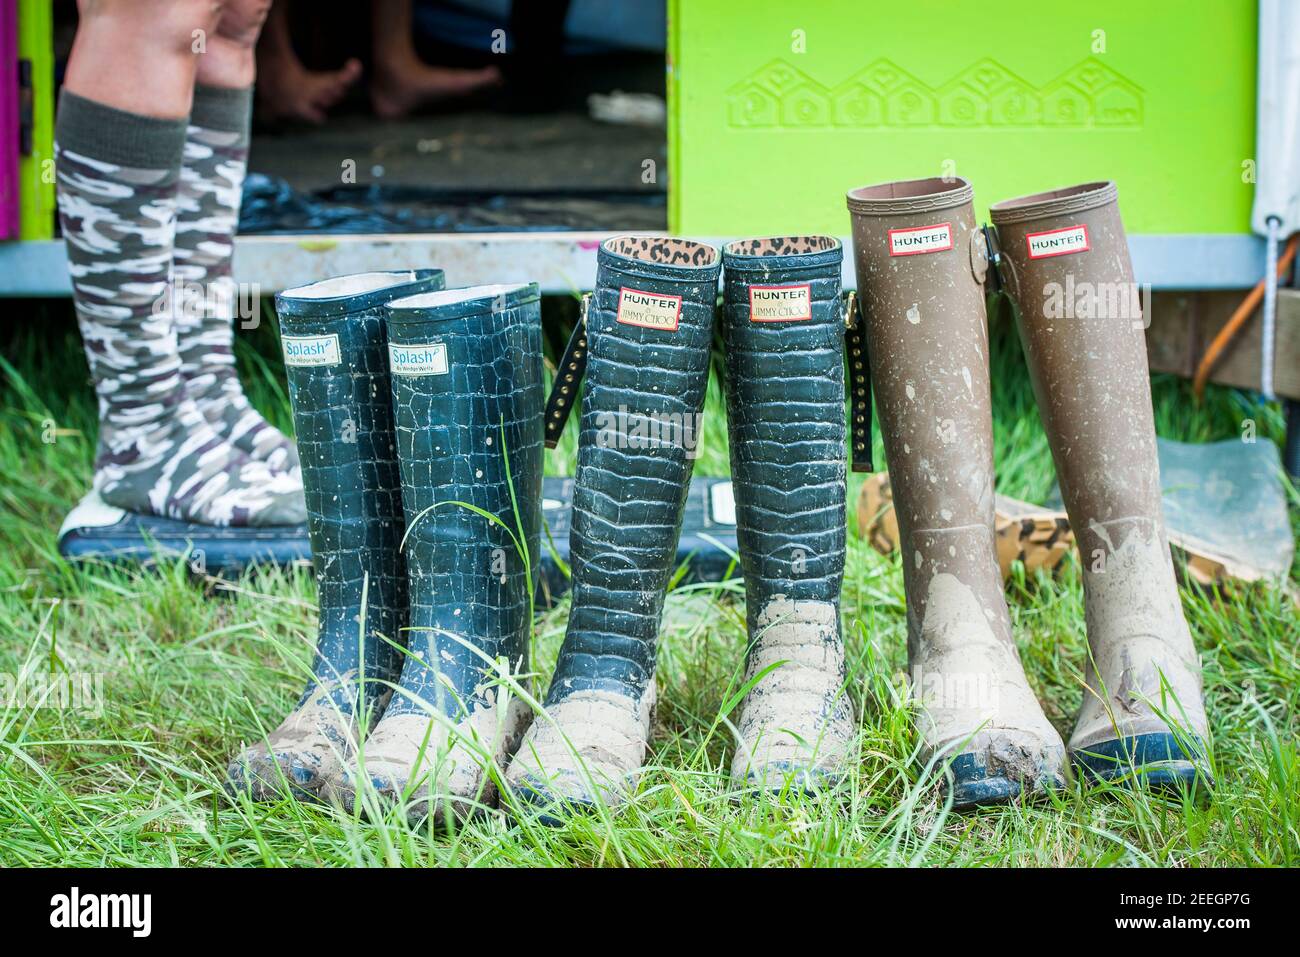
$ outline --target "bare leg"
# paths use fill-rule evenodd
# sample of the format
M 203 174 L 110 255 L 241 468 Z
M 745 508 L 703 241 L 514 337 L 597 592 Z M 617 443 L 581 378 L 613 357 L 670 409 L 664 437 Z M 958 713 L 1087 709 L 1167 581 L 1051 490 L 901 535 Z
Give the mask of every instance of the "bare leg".
M 260 77 L 258 92 L 259 116 L 271 119 L 284 119 L 318 124 L 324 122 L 327 112 L 340 101 L 347 91 L 361 77 L 362 67 L 359 60 L 350 57 L 339 70 L 317 71 L 305 68 L 293 47 L 290 33 L 288 12 L 289 0 L 277 0 L 272 8 L 257 50 L 257 66 Z
M 500 84 L 502 75 L 496 66 L 473 69 L 465 69 L 430 66 L 419 59 L 413 44 L 411 0 L 373 0 L 372 9 L 374 40 L 374 75 L 371 87 L 372 106 L 378 116 L 388 118 L 405 115 L 426 104 L 467 95 Z
M 271 6 L 271 0 L 222 0 L 220 16 L 198 61 L 196 81 L 209 86 L 243 89 L 252 86 L 256 75 L 256 63 L 254 53 L 258 38 Z
M 171 119 L 189 115 L 199 47 L 210 41 L 223 7 L 221 0 L 78 0 L 79 22 L 63 86 L 69 91 L 103 105 L 149 117 Z

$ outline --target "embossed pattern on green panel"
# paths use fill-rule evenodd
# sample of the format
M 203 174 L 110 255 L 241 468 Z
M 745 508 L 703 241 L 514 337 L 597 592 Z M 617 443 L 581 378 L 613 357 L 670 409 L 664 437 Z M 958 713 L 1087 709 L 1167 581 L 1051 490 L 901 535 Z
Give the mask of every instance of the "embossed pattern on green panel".
M 780 0 L 674 0 L 670 17 L 671 227 L 683 233 L 714 236 L 822 231 L 846 235 L 845 190 L 866 183 L 936 175 L 964 176 L 975 184 L 977 213 L 983 218 L 990 202 L 1062 185 L 1107 178 L 1118 181 L 1127 229 L 1133 233 L 1247 233 L 1253 189 L 1244 166 L 1254 151 L 1257 4 L 1252 0 L 1092 0 L 1088 3 L 1010 0 L 989 4 L 964 0 L 913 0 L 890 4 L 843 0 L 798 4 Z

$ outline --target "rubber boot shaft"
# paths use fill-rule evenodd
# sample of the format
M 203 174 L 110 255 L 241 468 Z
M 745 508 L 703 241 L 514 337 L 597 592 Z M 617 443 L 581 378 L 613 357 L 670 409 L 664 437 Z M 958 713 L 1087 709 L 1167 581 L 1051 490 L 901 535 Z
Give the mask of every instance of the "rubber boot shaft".
M 724 249 L 724 303 L 722 332 L 726 358 L 726 391 L 733 489 L 736 500 L 738 542 L 750 615 L 778 595 L 793 600 L 838 603 L 842 584 L 845 542 L 845 432 L 844 327 L 840 289 L 842 248 L 830 237 L 792 237 L 787 240 L 758 240 L 733 243 Z M 827 248 L 812 249 L 821 240 Z
M 399 653 L 388 642 L 401 642 L 406 621 L 405 573 L 398 549 L 404 528 L 391 403 L 382 306 L 394 297 L 442 288 L 441 269 L 347 276 L 284 292 L 276 297 L 285 353 L 287 380 L 303 474 L 313 564 L 319 588 L 319 634 L 313 671 L 318 680 L 356 672 L 360 662 L 366 678 L 391 683 L 400 668 Z M 342 685 L 332 701 L 345 715 L 353 713 L 355 688 Z M 386 699 L 389 689 L 368 680 L 367 697 Z M 315 686 L 310 684 L 302 699 L 310 698 Z
M 776 664 L 749 692 L 742 712 L 734 774 L 758 779 L 774 764 L 807 777 L 815 766 L 839 765 L 851 724 L 851 710 L 843 693 L 845 674 L 840 612 L 846 533 L 844 314 L 840 287 L 842 248 L 832 237 L 809 236 L 745 240 L 725 246 L 722 330 L 726 359 L 726 396 L 738 546 L 745 583 L 748 633 L 747 681 Z
M 925 618 L 932 579 L 949 574 L 974 591 L 980 605 L 990 611 L 999 638 L 1010 643 L 1010 627 L 993 540 L 993 467 L 987 324 L 982 291 L 983 241 L 974 221 L 971 188 L 963 181 L 924 180 L 854 191 L 850 195 L 859 295 L 867 323 L 874 391 L 894 492 L 894 504 L 900 530 L 908 611 L 909 649 L 914 655 Z
M 1098 182 L 997 203 L 990 212 L 998 230 L 1003 284 L 1017 305 L 1019 329 L 1064 501 L 1082 558 L 1086 616 L 1091 653 L 1082 708 L 1071 742 L 1072 752 L 1106 750 L 1117 740 L 1152 735 L 1167 737 L 1171 730 L 1148 703 L 1167 710 L 1191 735 L 1195 761 L 1204 747 L 1206 728 L 1198 660 L 1182 611 L 1165 530 L 1142 307 L 1113 182 Z M 1151 741 L 1135 748 L 1149 753 Z
M 576 332 L 569 354 L 585 340 L 587 365 L 574 485 L 570 551 L 573 589 L 569 620 L 546 701 L 546 715 L 532 722 L 506 778 L 524 804 L 545 808 L 540 820 L 555 824 L 574 809 L 621 803 L 635 784 L 649 743 L 655 697 L 655 647 L 667 584 L 674 565 L 706 391 L 720 261 L 716 248 L 690 241 L 655 237 L 619 237 L 604 241 L 598 253 L 597 284 L 586 311 L 585 332 Z M 562 378 L 555 396 L 564 398 Z
M 380 309 L 394 294 L 439 288 L 444 280 L 440 270 L 356 274 L 288 290 L 277 297 L 287 378 L 301 458 L 311 552 L 318 585 L 319 629 L 312 677 L 295 709 L 265 739 L 251 744 L 233 759 L 227 770 L 231 790 L 260 801 L 289 795 L 316 800 L 386 705 L 401 663 L 398 647 L 406 620 L 405 576 L 399 552 L 403 526 L 384 333 Z
M 667 583 L 673 568 L 707 385 L 720 262 L 715 248 L 675 239 L 625 237 L 605 241 L 599 250 L 597 284 L 587 318 L 589 353 L 582 410 L 570 543 L 573 578 L 572 609 L 547 701 L 553 705 L 578 690 L 607 691 L 639 699 L 653 677 L 656 640 Z
M 1028 687 L 1012 635 L 995 547 L 992 436 L 988 336 L 983 287 L 988 263 L 983 234 L 976 226 L 969 183 L 937 178 L 863 187 L 849 193 L 860 307 L 864 310 L 875 398 L 894 492 L 907 603 L 908 645 L 913 694 L 922 705 L 920 720 L 926 755 L 958 755 L 952 764 L 958 806 L 1007 799 L 1028 788 L 1057 782 L 1064 748 Z
M 485 704 L 484 673 L 497 658 L 505 658 L 513 674 L 527 670 L 532 595 L 540 564 L 543 380 L 539 291 L 535 284 L 477 288 L 472 299 L 459 289 L 395 301 L 387 312 L 393 403 L 407 532 L 404 554 L 408 573 L 410 620 L 399 693 L 386 714 L 422 713 L 429 705 L 448 717 L 462 718 Z

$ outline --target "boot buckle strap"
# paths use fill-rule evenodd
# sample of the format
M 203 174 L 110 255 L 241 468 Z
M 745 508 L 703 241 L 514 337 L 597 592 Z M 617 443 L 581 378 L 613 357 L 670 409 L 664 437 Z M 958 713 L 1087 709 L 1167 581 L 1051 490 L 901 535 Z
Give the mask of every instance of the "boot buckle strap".
M 849 291 L 844 295 L 845 357 L 847 369 L 847 384 L 850 395 L 850 425 L 849 436 L 851 467 L 853 472 L 874 472 L 872 460 L 872 399 L 869 360 L 861 305 L 855 291 Z
M 556 373 L 545 411 L 544 443 L 547 449 L 555 448 L 563 432 L 574 403 L 577 398 L 587 362 L 587 320 L 592 293 L 582 295 L 580 317 L 568 342 Z
M 995 227 L 986 224 L 977 231 L 983 237 L 985 265 L 983 270 L 976 271 L 976 278 L 984 285 L 986 294 L 995 294 L 1002 291 L 1003 279 L 1000 271 L 1003 263 Z

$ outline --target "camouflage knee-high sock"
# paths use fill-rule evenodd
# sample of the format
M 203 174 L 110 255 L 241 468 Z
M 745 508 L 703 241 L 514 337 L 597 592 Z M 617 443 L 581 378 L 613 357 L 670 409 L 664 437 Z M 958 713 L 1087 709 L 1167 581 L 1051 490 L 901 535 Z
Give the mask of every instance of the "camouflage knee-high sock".
M 56 133 L 57 195 L 80 329 L 99 401 L 100 423 L 94 485 L 106 503 L 132 511 L 218 525 L 296 524 L 306 520 L 301 485 L 287 475 L 274 473 L 221 438 L 185 393 L 167 288 L 171 267 L 176 195 L 186 121 L 159 119 L 117 110 L 64 91 L 58 112 Z
M 195 89 L 178 188 L 174 265 L 177 333 L 186 391 L 217 431 L 238 448 L 277 471 L 298 471 L 299 463 L 294 443 L 266 421 L 249 403 L 238 378 L 233 351 L 233 330 L 236 289 L 230 266 L 248 153 L 252 88 L 233 89 L 199 85 Z

